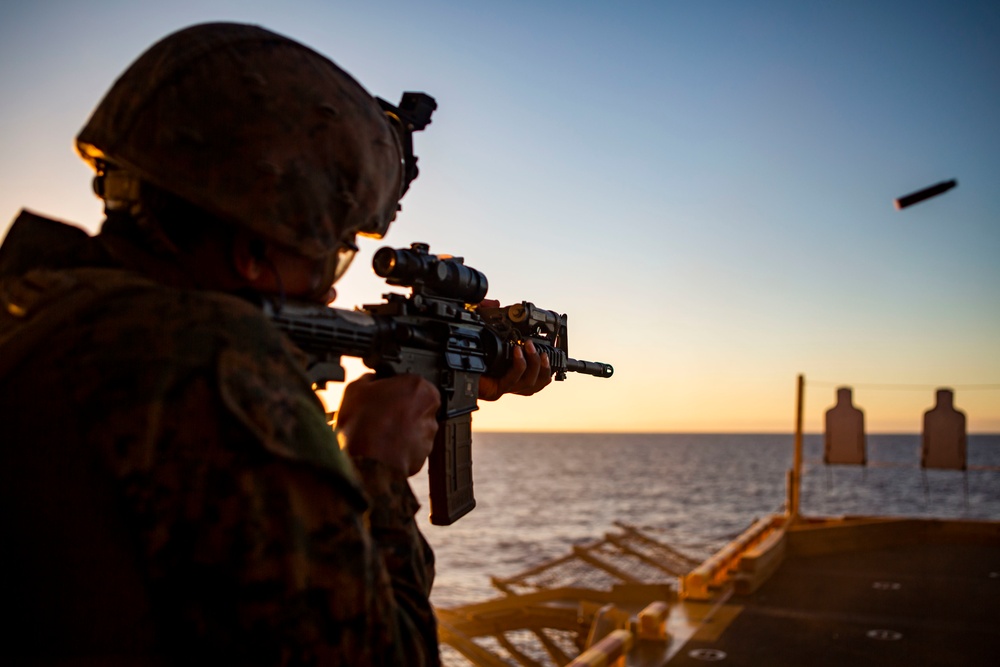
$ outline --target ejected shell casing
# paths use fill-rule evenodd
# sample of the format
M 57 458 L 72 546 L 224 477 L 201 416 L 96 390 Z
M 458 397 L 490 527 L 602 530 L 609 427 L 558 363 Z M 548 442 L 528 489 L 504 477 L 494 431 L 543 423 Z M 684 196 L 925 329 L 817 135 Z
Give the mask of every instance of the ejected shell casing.
M 896 199 L 894 201 L 895 208 L 899 210 L 920 202 L 932 197 L 943 193 L 951 189 L 957 185 L 957 180 L 953 180 L 944 181 Z

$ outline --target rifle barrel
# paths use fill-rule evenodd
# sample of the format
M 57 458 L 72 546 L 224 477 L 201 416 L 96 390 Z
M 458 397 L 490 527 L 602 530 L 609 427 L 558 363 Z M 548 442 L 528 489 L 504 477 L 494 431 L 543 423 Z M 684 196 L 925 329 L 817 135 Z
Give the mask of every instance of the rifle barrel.
M 569 358 L 566 362 L 566 371 L 581 373 L 599 377 L 610 378 L 613 374 L 614 370 L 611 365 L 600 362 L 578 360 Z

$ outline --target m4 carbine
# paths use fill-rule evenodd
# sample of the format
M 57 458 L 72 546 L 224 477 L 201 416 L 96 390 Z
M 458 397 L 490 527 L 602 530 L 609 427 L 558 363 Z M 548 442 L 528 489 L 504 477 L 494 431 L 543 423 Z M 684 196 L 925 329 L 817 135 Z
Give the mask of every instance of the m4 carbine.
M 464 264 L 463 258 L 431 255 L 426 244 L 414 243 L 409 249 L 380 248 L 373 257 L 373 270 L 390 285 L 410 288 L 411 294 L 385 293 L 385 303 L 366 305 L 353 311 L 301 303 L 264 304 L 265 312 L 280 329 L 309 356 L 309 377 L 320 389 L 330 381 L 345 381 L 341 357 L 358 357 L 381 377 L 412 372 L 429 380 L 440 392 L 439 428 L 429 460 L 430 520 L 434 525 L 450 525 L 475 507 L 472 478 L 471 441 L 471 412 L 477 409 L 480 376 L 501 377 L 511 367 L 514 347 L 531 341 L 539 353 L 547 354 L 555 380 L 564 380 L 568 371 L 607 378 L 614 373 L 609 364 L 571 359 L 567 349 L 567 316 L 523 302 L 505 307 L 480 307 L 489 287 L 485 274 Z

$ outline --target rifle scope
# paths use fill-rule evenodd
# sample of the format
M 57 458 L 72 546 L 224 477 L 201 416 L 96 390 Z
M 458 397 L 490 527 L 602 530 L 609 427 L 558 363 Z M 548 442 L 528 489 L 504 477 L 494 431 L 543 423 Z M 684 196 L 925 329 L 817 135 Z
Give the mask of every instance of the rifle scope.
M 481 272 L 465 265 L 462 258 L 440 257 L 429 253 L 429 245 L 421 243 L 413 243 L 409 249 L 384 247 L 375 252 L 372 263 L 374 272 L 389 284 L 413 288 L 414 293 L 460 301 L 467 304 L 479 304 L 487 294 L 488 284 L 486 276 Z

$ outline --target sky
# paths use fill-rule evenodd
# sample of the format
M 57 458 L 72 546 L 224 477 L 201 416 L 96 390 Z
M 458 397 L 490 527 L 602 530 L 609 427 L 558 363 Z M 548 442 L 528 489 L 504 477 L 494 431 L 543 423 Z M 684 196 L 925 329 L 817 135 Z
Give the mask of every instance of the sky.
M 428 242 L 432 252 L 457 255 L 489 277 L 490 296 L 506 304 L 525 300 L 569 315 L 570 356 L 614 365 L 610 380 L 574 375 L 533 397 L 505 397 L 475 413 L 475 429 L 508 431 L 789 432 L 794 428 L 797 375 L 805 375 L 805 430 L 818 432 L 838 386 L 851 386 L 870 432 L 917 432 L 938 387 L 951 387 L 972 432 L 1000 432 L 1000 4 L 994 2 L 862 1 L 712 2 L 546 0 L 382 2 L 211 0 L 161 2 L 37 0 L 3 5 L 0 18 L 0 235 L 22 207 L 98 231 L 102 205 L 91 193 L 89 168 L 75 155 L 72 141 L 112 82 L 149 45 L 174 30 L 213 19 L 255 23 L 305 42 L 353 74 L 371 93 L 396 102 L 403 90 L 427 92 L 439 102 L 431 125 L 414 139 L 422 173 L 403 201 L 403 211 L 383 241 L 363 240 L 359 257 L 339 286 L 338 308 L 378 302 L 388 289 L 370 270 L 370 256 L 381 246 Z M 899 212 L 892 199 L 949 178 L 958 188 Z

